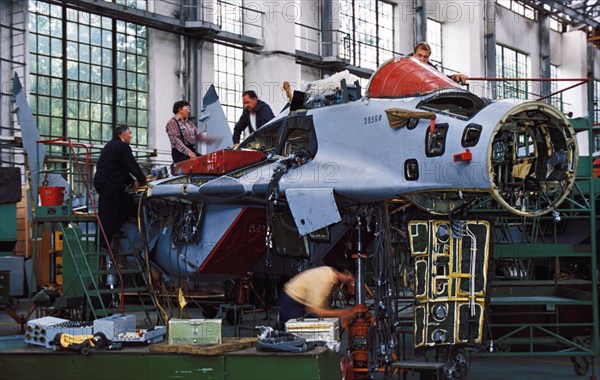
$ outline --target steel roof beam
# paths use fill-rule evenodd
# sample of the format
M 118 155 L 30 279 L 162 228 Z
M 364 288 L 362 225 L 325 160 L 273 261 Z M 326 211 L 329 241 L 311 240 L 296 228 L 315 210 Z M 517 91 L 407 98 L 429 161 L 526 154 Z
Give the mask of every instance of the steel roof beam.
M 542 4 L 548 5 L 559 13 L 561 13 L 572 18 L 573 21 L 577 21 L 590 26 L 595 29 L 600 27 L 600 23 L 592 18 L 582 13 L 577 11 L 568 5 L 567 5 L 561 0 L 521 0 L 526 4 L 534 6 L 539 9 L 539 5 Z
M 79 0 L 75 1 L 63 0 L 43 0 L 50 3 L 88 12 L 91 12 L 121 20 L 138 24 L 154 29 L 200 39 L 221 40 L 251 47 L 260 47 L 264 44 L 262 40 L 240 35 L 236 35 L 222 31 L 219 25 L 210 22 L 202 21 L 183 21 L 175 17 L 171 17 L 129 7 L 119 4 L 104 1 L 92 0 Z

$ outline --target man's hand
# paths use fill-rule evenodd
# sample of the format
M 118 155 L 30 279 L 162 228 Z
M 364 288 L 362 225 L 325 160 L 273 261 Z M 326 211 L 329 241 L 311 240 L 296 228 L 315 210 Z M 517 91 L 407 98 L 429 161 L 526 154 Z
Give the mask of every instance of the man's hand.
M 195 153 L 192 151 L 191 150 L 188 154 L 189 157 L 191 158 L 195 158 L 197 157 Z
M 354 310 L 353 306 L 352 308 L 348 308 L 340 310 L 341 314 L 340 318 L 343 319 L 349 319 L 353 318 L 356 313 Z
M 200 141 L 202 141 L 209 145 L 213 144 L 217 144 L 221 142 L 222 138 L 220 137 L 213 136 L 209 136 L 206 132 L 203 132 L 200 136 Z
M 349 324 L 356 314 L 356 313 L 353 306 L 352 308 L 342 309 L 343 310 L 338 310 L 338 316 L 340 319 L 341 326 L 345 329 Z
M 466 84 L 467 80 L 468 80 L 468 76 L 464 74 L 458 73 L 459 74 L 454 74 L 450 76 L 451 79 L 456 82 L 460 84 Z

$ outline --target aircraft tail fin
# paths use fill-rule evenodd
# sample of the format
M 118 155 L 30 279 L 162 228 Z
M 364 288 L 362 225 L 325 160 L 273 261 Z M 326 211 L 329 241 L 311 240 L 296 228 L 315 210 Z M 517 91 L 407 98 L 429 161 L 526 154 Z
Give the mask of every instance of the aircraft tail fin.
M 199 130 L 206 130 L 209 136 L 217 139 L 217 141 L 202 148 L 207 151 L 201 153 L 208 153 L 224 149 L 232 146 L 232 133 L 215 89 L 212 84 L 203 98 L 203 108 L 198 123 Z
M 40 172 L 44 166 L 45 158 L 45 150 L 44 145 L 37 143 L 41 138 L 24 90 L 19 78 L 15 72 L 13 79 L 13 97 L 14 107 L 21 130 L 23 149 L 27 152 L 28 170 L 30 171 L 31 185 L 30 193 L 34 195 L 28 198 L 28 214 L 31 218 L 31 208 L 30 199 L 37 199 L 38 195 L 38 188 L 42 184 L 42 177 L 47 181 L 49 186 L 56 186 L 65 188 L 66 192 L 65 196 L 68 198 L 70 186 L 60 173 L 46 173 L 43 177 Z

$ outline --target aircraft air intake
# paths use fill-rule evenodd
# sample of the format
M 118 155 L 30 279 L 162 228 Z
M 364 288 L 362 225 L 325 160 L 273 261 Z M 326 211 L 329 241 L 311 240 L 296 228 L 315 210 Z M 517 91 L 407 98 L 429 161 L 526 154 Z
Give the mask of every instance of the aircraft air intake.
M 495 128 L 488 149 L 488 173 L 491 183 L 491 194 L 498 203 L 514 213 L 525 216 L 538 216 L 550 212 L 566 198 L 574 184 L 577 169 L 578 151 L 574 130 L 565 117 L 555 108 L 539 102 L 527 102 L 512 108 L 500 121 Z

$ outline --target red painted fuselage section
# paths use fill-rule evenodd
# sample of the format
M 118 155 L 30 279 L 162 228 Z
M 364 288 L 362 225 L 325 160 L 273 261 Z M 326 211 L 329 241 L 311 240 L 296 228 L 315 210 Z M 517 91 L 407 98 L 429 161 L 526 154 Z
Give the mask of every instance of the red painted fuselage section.
M 237 150 L 226 149 L 179 162 L 175 164 L 174 175 L 181 175 L 185 174 L 192 175 L 196 174 L 213 175 L 222 175 L 262 161 L 267 157 L 264 153 L 259 151 Z
M 237 276 L 241 276 L 249 272 L 265 252 L 265 240 L 267 227 L 265 210 L 257 208 L 244 208 L 239 215 L 219 241 L 197 272 L 200 274 L 224 274 Z

